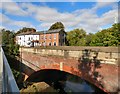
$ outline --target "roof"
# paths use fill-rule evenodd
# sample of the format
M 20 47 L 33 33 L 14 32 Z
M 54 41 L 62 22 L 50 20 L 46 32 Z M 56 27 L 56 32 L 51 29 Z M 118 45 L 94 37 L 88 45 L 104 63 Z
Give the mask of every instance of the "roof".
M 42 33 L 40 32 L 22 32 L 24 33 L 17 34 L 17 36 L 24 35 L 38 35 Z
M 41 32 L 42 34 L 47 33 L 58 33 L 62 30 L 64 29 L 53 29 L 55 30 L 50 30 L 42 31 L 38 31 Z
M 25 32 L 18 34 L 17 35 L 17 36 L 24 35 L 38 35 L 46 33 L 48 34 L 51 33 L 58 33 L 62 30 L 64 29 L 55 29 L 53 30 L 42 31 L 34 32 Z
M 53 30 L 48 30 L 47 34 L 48 33 L 56 33 L 61 31 L 63 29 L 55 29 Z

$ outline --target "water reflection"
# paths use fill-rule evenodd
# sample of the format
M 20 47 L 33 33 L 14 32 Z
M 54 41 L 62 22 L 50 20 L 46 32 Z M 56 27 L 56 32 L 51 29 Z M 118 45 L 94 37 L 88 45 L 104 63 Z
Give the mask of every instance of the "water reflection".
M 39 82 L 43 81 L 50 85 L 51 86 L 55 89 L 61 94 L 65 94 L 70 93 L 77 92 L 81 93 L 79 92 L 86 92 L 90 94 L 94 94 L 94 93 L 96 94 L 96 92 L 101 92 L 101 94 L 105 93 L 104 92 L 95 86 L 81 78 L 77 76 L 61 71 L 57 70 L 43 70 L 41 71 L 40 71 L 35 75 L 31 77 L 32 78 L 28 80 L 30 81 L 31 80 L 33 82 L 37 82 L 35 81 Z

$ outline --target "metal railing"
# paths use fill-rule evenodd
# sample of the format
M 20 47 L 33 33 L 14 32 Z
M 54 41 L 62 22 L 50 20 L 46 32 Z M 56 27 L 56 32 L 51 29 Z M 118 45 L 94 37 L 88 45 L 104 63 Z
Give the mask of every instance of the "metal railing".
M 2 92 L 3 93 L 9 93 L 7 92 L 12 93 L 18 93 L 19 94 L 20 92 L 15 80 L 10 67 L 8 63 L 7 59 L 1 46 L 0 51 L 1 49 L 0 54 L 1 58 L 0 65 L 0 71 L 1 75 L 0 75 L 2 79 L 1 78 L 2 82 L 2 91 L 0 93 Z

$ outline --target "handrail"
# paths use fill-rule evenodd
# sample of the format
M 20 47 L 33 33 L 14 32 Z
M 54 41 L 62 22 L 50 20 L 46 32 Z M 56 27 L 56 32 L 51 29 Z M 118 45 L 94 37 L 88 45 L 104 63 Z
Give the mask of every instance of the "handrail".
M 3 62 L 1 48 L 0 51 L 0 94 L 2 93 L 2 89 L 4 89 L 2 87 L 3 77 L 2 73 L 3 75 Z
M 1 46 L 2 59 L 3 61 L 3 87 L 2 91 L 3 93 L 7 92 L 14 93 L 18 93 L 19 94 L 20 92 L 15 80 L 15 79 L 12 73 L 11 69 L 9 65 L 6 57 L 2 48 Z

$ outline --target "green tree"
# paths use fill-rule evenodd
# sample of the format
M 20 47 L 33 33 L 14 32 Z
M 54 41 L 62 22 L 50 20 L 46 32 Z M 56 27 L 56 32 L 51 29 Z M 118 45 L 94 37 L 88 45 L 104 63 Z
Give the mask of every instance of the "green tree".
M 2 43 L 4 51 L 7 55 L 13 55 L 14 56 L 19 55 L 19 46 L 17 44 L 16 45 L 14 40 L 15 38 L 15 33 L 11 31 L 3 29 L 2 32 Z
M 49 29 L 49 30 L 60 29 L 62 29 L 60 28 L 64 29 L 64 25 L 60 22 L 57 22 L 53 24 Z
M 8 45 L 9 43 L 9 37 L 10 31 L 8 30 L 2 29 L 2 45 Z
M 86 32 L 82 29 L 75 29 L 67 33 L 67 36 L 66 36 L 69 46 L 84 46 L 85 44 L 85 40 Z
M 120 23 L 115 23 L 117 24 L 113 24 L 112 27 L 108 29 L 111 34 L 111 35 L 115 37 L 117 42 L 116 45 L 119 45 L 120 43 Z
M 118 28 L 120 25 L 120 24 L 113 24 L 111 28 L 105 29 L 96 33 L 93 37 L 91 42 L 90 43 L 91 46 L 115 46 L 119 45 L 120 37 L 120 33 Z
M 18 33 L 15 34 L 18 34 L 26 32 L 36 32 L 36 29 L 32 28 L 23 27 L 23 28 L 16 32 Z
M 84 45 L 89 46 L 90 46 L 90 44 L 93 38 L 94 34 L 90 33 L 88 34 L 87 34 L 85 38 L 86 44 Z

